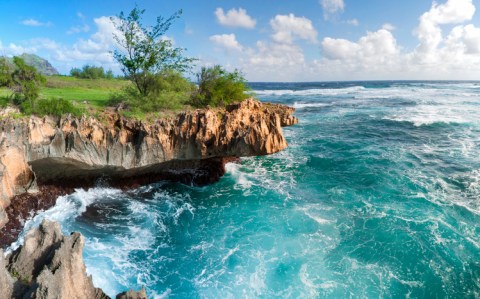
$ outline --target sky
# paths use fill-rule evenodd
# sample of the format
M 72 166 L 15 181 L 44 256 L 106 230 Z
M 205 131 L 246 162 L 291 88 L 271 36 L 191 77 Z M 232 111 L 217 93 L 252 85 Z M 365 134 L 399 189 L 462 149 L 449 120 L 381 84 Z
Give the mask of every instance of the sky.
M 86 64 L 102 66 L 119 74 L 120 70 L 110 53 L 117 46 L 113 37 L 116 30 L 110 19 L 123 11 L 128 13 L 137 5 L 146 10 L 143 21 L 144 25 L 153 25 L 157 16 L 167 17 L 181 9 L 183 13 L 166 34 L 176 47 L 185 48 L 187 56 L 197 58 L 197 66 L 220 64 L 231 70 L 240 69 L 249 81 L 271 82 L 373 80 L 480 80 L 480 13 L 475 10 L 480 4 L 480 0 L 371 0 L 246 0 L 242 1 L 224 0 L 169 0 L 139 0 L 135 1 L 117 0 L 65 0 L 61 1 L 47 0 L 0 0 L 0 55 L 12 56 L 32 52 L 48 60 L 63 74 L 68 74 L 72 67 L 80 67 Z

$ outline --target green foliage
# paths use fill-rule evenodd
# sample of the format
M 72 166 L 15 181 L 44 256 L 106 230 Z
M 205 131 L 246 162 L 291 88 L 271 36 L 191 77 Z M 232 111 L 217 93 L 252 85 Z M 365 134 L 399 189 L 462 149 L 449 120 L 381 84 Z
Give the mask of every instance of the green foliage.
M 8 98 L 6 97 L 0 97 L 0 108 L 4 108 L 7 107 L 7 106 L 9 103 L 10 102 Z
M 23 113 L 28 115 L 35 114 L 41 116 L 48 115 L 61 117 L 59 116 L 69 113 L 76 116 L 82 116 L 83 110 L 77 107 L 70 101 L 60 98 L 52 98 L 50 99 L 42 99 L 34 102 L 26 101 L 21 104 L 21 109 Z
M 217 65 L 213 67 L 202 67 L 201 71 L 197 74 L 198 88 L 196 92 L 192 95 L 191 104 L 196 107 L 204 107 L 208 105 L 216 107 L 217 106 L 223 106 L 236 101 L 241 101 L 251 96 L 245 80 L 243 76 L 239 71 L 229 72 L 224 70 L 221 66 Z
M 170 70 L 167 70 L 156 75 L 151 75 L 148 79 L 151 90 L 148 96 L 143 96 L 137 89 L 132 86 L 125 88 L 122 93 L 113 93 L 110 99 L 109 105 L 117 105 L 120 103 L 124 103 L 131 112 L 139 112 L 143 113 L 154 112 L 165 109 L 173 109 L 173 110 L 181 108 L 188 103 L 190 97 L 195 88 L 195 85 L 187 80 L 178 72 Z
M 11 80 L 11 75 L 13 71 L 11 64 L 8 62 L 6 58 L 0 57 L 0 87 L 6 87 L 10 86 Z
M 174 70 L 180 72 L 190 69 L 193 59 L 187 58 L 183 55 L 184 49 L 173 47 L 172 41 L 164 37 L 174 21 L 180 17 L 182 11 L 179 11 L 166 19 L 161 16 L 157 17 L 156 24 L 152 27 L 147 27 L 142 25 L 141 20 L 145 11 L 136 7 L 126 16 L 122 11 L 117 18 L 112 18 L 116 28 L 121 34 L 113 36 L 122 49 L 114 51 L 114 58 L 120 64 L 125 77 L 130 79 L 134 84 L 139 94 L 144 97 L 150 96 L 150 94 L 155 88 L 153 77 L 167 70 Z
M 29 101 L 33 107 L 33 102 L 37 99 L 39 95 L 40 86 L 46 82 L 46 78 L 39 74 L 35 68 L 31 66 L 27 65 L 23 59 L 19 57 L 14 57 L 13 60 L 15 67 L 15 69 L 11 75 L 11 81 L 9 87 L 13 90 L 15 98 L 16 103 L 20 104 L 25 101 Z
M 98 67 L 89 65 L 85 65 L 81 68 L 83 69 L 77 68 L 72 68 L 70 72 L 70 75 L 77 78 L 86 79 L 111 79 L 114 77 L 112 71 L 110 70 L 106 72 L 105 71 L 103 67 Z

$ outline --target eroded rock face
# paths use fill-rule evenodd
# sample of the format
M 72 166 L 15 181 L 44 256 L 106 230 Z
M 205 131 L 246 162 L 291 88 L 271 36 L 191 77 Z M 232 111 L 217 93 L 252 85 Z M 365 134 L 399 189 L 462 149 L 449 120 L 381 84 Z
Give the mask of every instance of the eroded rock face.
M 102 122 L 96 119 L 84 117 L 80 119 L 69 116 L 60 119 L 31 117 L 23 120 L 6 119 L 0 120 L 0 228 L 6 223 L 5 211 L 12 197 L 27 192 L 37 192 L 42 186 L 89 187 L 101 178 L 107 178 L 112 186 L 120 187 L 128 182 L 143 184 L 162 179 L 181 181 L 185 183 L 204 184 L 217 180 L 224 172 L 224 164 L 233 157 L 268 155 L 284 149 L 287 145 L 281 127 L 299 122 L 293 115 L 294 109 L 281 105 L 266 104 L 250 99 L 237 104 L 230 105 L 223 109 L 207 109 L 191 111 L 179 114 L 176 118 L 164 119 L 149 123 L 124 119 L 117 114 L 112 114 Z
M 13 292 L 14 280 L 11 276 L 6 269 L 6 266 L 4 258 L 4 254 L 3 250 L 0 249 L 0 295 L 2 295 L 2 297 L 8 298 L 12 297 Z
M 58 223 L 43 221 L 39 228 L 30 231 L 25 238 L 25 244 L 8 256 L 6 268 L 8 272 L 3 276 L 6 277 L 7 285 L 13 290 L 12 294 L 13 298 L 95 298 L 108 298 L 102 290 L 94 287 L 91 277 L 87 276 L 85 266 L 83 262 L 82 253 L 84 242 L 83 236 L 78 233 L 73 233 L 69 236 L 63 236 Z M 0 272 L 5 270 L 5 264 L 0 268 Z M 8 293 L 5 298 L 9 298 Z M 0 258 L 3 260 L 3 254 Z
M 65 236 L 61 233 L 60 224 L 44 220 L 39 227 L 28 232 L 26 236 L 24 245 L 20 247 L 4 259 L 4 253 L 0 249 L 0 292 L 1 298 L 23 298 L 54 299 L 61 298 L 82 299 L 86 298 L 99 299 L 109 298 L 102 290 L 94 286 L 91 277 L 87 276 L 82 254 L 84 239 L 80 233 L 73 233 L 69 236 Z M 138 298 L 146 298 L 145 289 L 137 292 L 131 291 L 117 295 L 116 297 L 129 299 Z

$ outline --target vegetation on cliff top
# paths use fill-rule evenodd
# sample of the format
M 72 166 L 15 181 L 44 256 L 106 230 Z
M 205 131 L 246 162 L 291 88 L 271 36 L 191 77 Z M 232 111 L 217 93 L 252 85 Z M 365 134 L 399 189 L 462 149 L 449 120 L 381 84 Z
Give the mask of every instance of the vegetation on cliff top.
M 184 56 L 184 48 L 174 48 L 171 39 L 165 38 L 165 34 L 182 12 L 180 11 L 167 18 L 158 17 L 154 26 L 142 26 L 143 10 L 136 7 L 127 15 L 122 12 L 117 17 L 112 19 L 119 34 L 114 36 L 119 46 L 112 55 L 119 64 L 124 75 L 123 79 L 113 78 L 113 73 L 96 66 L 86 65 L 82 68 L 71 69 L 70 76 L 50 76 L 45 79 L 32 67 L 28 65 L 19 57 L 14 57 L 14 66 L 5 59 L 0 59 L 0 107 L 9 104 L 17 105 L 24 114 L 57 115 L 68 113 L 79 115 L 86 112 L 95 114 L 109 107 L 119 110 L 125 115 L 138 118 L 153 117 L 166 110 L 190 109 L 188 107 L 224 106 L 230 103 L 243 100 L 251 95 L 243 75 L 238 71 L 229 72 L 220 66 L 204 67 L 196 75 L 197 85 L 187 77 L 196 59 Z

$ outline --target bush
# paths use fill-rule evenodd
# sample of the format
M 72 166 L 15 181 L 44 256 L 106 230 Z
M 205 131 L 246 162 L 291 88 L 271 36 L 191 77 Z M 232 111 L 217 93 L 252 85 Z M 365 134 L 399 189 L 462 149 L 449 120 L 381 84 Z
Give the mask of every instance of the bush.
M 13 72 L 13 66 L 8 62 L 6 58 L 0 57 L 0 87 L 8 87 L 11 83 L 11 75 Z
M 223 106 L 237 101 L 241 101 L 251 96 L 246 81 L 243 76 L 239 71 L 229 72 L 224 70 L 221 66 L 217 65 L 209 68 L 203 66 L 201 70 L 197 75 L 198 83 L 198 87 L 197 91 L 193 93 L 191 100 L 191 104 L 196 107 L 204 107 L 208 105 L 216 107 L 217 106 Z
M 111 79 L 114 77 L 112 71 L 110 70 L 109 69 L 106 73 L 103 67 L 99 67 L 88 65 L 86 65 L 81 68 L 83 69 L 77 68 L 72 68 L 70 72 L 70 75 L 77 78 L 86 79 Z
M 76 116 L 82 116 L 83 110 L 77 107 L 70 101 L 64 99 L 58 98 L 52 98 L 50 99 L 43 99 L 33 102 L 27 101 L 21 104 L 21 109 L 23 113 L 28 115 L 35 114 L 41 116 L 50 115 L 59 117 L 65 114 L 69 113 Z
M 148 96 L 142 96 L 140 92 L 133 86 L 130 86 L 124 89 L 122 93 L 116 93 L 112 94 L 109 103 L 111 105 L 117 105 L 120 103 L 124 103 L 129 111 L 154 112 L 164 109 L 178 109 L 187 104 L 195 87 L 195 85 L 182 76 L 179 72 L 168 70 L 155 75 L 148 76 L 149 86 L 151 86 L 151 90 Z
M 37 99 L 39 95 L 39 87 L 47 81 L 41 74 L 40 75 L 34 67 L 27 65 L 23 59 L 15 56 L 13 60 L 15 67 L 15 69 L 11 75 L 9 86 L 13 91 L 15 95 L 14 96 L 15 101 L 18 105 L 25 101 L 29 101 L 31 105 L 33 105 L 33 101 Z

